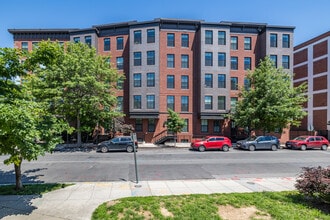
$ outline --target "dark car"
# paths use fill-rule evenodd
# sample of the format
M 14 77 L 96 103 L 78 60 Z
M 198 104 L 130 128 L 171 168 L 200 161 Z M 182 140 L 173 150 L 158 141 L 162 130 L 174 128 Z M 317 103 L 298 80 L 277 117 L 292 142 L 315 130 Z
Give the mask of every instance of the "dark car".
M 122 151 L 133 152 L 134 150 L 134 144 L 137 150 L 138 147 L 138 143 L 133 141 L 132 137 L 128 136 L 119 136 L 110 140 L 104 141 L 98 144 L 97 147 L 97 151 L 101 151 L 103 153 L 110 151 Z
M 279 139 L 273 136 L 253 136 L 241 141 L 238 141 L 236 146 L 239 148 L 248 150 L 253 151 L 259 149 L 269 149 L 275 151 L 280 147 L 280 144 Z
M 321 136 L 299 136 L 291 140 L 287 141 L 286 143 L 286 147 L 288 148 L 305 150 L 311 148 L 319 148 L 326 151 L 329 145 L 329 141 L 325 138 Z
M 222 136 L 208 136 L 203 139 L 199 140 L 197 140 L 191 143 L 191 148 L 202 152 L 206 150 L 216 149 L 221 150 L 226 152 L 229 151 L 229 148 L 232 147 L 232 143 L 230 139 L 226 137 Z

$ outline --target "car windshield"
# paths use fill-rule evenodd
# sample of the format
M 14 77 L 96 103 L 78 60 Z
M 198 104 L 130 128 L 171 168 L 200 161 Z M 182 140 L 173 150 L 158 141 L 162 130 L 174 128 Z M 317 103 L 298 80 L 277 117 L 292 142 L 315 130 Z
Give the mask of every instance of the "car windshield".
M 246 139 L 248 141 L 253 141 L 257 139 L 257 137 L 256 136 L 252 136 Z
M 298 136 L 300 137 L 297 137 L 293 140 L 305 140 L 307 138 L 303 136 Z

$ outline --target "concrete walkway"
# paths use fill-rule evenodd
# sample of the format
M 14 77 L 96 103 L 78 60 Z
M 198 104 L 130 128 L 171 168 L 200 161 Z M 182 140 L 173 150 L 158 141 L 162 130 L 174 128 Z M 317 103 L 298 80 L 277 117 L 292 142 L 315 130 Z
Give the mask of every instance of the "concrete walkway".
M 202 180 L 180 180 L 158 181 L 142 181 L 138 183 L 130 182 L 91 182 L 75 183 L 75 185 L 38 196 L 31 195 L 27 196 L 0 196 L 0 219 L 12 220 L 29 219 L 33 220 L 37 219 L 58 220 L 62 219 L 71 220 L 90 220 L 93 212 L 99 205 L 107 201 L 125 197 L 144 196 L 157 196 L 170 195 L 193 194 L 202 194 L 242 192 L 280 191 L 294 190 L 295 178 L 291 177 L 285 178 L 242 178 Z

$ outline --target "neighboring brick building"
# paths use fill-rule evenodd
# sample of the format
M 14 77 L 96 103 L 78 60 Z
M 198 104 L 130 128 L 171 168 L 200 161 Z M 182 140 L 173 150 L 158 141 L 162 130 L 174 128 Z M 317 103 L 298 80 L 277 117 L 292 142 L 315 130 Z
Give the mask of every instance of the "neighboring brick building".
M 234 107 L 238 99 L 239 88 L 243 86 L 246 73 L 249 69 L 253 70 L 261 58 L 269 55 L 276 65 L 292 71 L 293 55 L 293 35 L 294 27 L 288 26 L 274 26 L 263 23 L 223 22 L 207 22 L 200 20 L 156 19 L 150 21 L 140 22 L 134 21 L 101 25 L 97 25 L 87 29 L 47 29 L 12 29 L 8 31 L 14 35 L 15 47 L 31 50 L 33 43 L 45 39 L 64 41 L 80 41 L 94 46 L 100 55 L 111 55 L 111 63 L 121 72 L 125 74 L 126 80 L 119 86 L 117 95 L 120 107 L 126 115 L 126 122 L 132 124 L 139 140 L 154 143 L 168 134 L 164 125 L 167 118 L 167 109 L 170 108 L 179 113 L 186 122 L 186 127 L 178 136 L 178 142 L 189 142 L 193 139 L 208 135 L 225 135 L 231 137 L 241 136 L 234 123 L 228 121 L 227 116 Z
M 330 102 L 330 58 L 329 60 L 330 52 L 330 31 L 314 38 L 294 47 L 294 85 L 298 85 L 307 81 L 308 89 L 307 93 L 309 98 L 305 106 L 305 108 L 308 114 L 302 122 L 301 126 L 296 128 L 291 129 L 293 134 L 297 131 L 301 132 L 305 131 L 316 130 L 319 134 L 330 138 L 330 108 L 329 110 Z

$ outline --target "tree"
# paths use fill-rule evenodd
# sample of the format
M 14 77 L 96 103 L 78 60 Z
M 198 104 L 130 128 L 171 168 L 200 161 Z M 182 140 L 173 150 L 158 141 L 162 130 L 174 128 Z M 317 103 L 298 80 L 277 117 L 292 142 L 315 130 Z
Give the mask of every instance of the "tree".
M 169 116 L 166 122 L 167 130 L 174 133 L 176 135 L 178 133 L 180 133 L 185 125 L 185 123 L 184 119 L 179 117 L 179 114 L 170 109 L 168 109 L 168 112 Z
M 8 48 L 0 48 L 0 98 L 17 95 L 19 94 L 20 87 L 16 84 L 15 84 L 14 80 L 19 77 L 26 75 L 25 69 L 21 62 L 22 52 L 22 51 L 16 49 Z
M 306 114 L 302 107 L 303 103 L 307 102 L 306 91 L 306 84 L 304 83 L 294 87 L 292 85 L 292 74 L 280 68 L 275 68 L 273 63 L 268 56 L 262 60 L 254 71 L 247 74 L 246 78 L 250 85 L 242 88 L 240 95 L 240 99 L 237 103 L 233 117 L 236 124 L 241 127 L 248 128 L 249 132 L 253 130 L 273 131 L 287 127 L 289 125 L 299 125 L 302 119 Z
M 49 108 L 53 114 L 59 115 L 66 119 L 70 124 L 75 123 L 75 127 L 77 132 L 77 144 L 81 146 L 81 132 L 84 131 L 92 132 L 93 128 L 97 125 L 108 127 L 111 122 L 114 118 L 122 116 L 120 112 L 115 111 L 115 107 L 117 103 L 117 99 L 114 93 L 117 81 L 124 77 L 119 75 L 116 70 L 111 68 L 107 57 L 103 57 L 96 54 L 96 50 L 83 43 L 66 43 L 63 47 L 55 42 L 40 42 L 38 48 L 34 50 L 29 64 L 33 73 L 29 83 L 32 89 L 34 95 L 39 100 L 50 102 Z
M 65 123 L 54 116 L 50 115 L 46 110 L 45 104 L 34 102 L 30 92 L 22 85 L 16 85 L 12 80 L 18 77 L 26 76 L 26 68 L 25 63 L 21 62 L 22 54 L 19 50 L 8 48 L 0 49 L 0 82 L 1 86 L 0 101 L 0 155 L 9 155 L 8 159 L 4 160 L 4 164 L 14 164 L 16 180 L 16 190 L 22 189 L 23 186 L 21 178 L 21 165 L 23 160 L 36 160 L 39 155 L 43 155 L 51 150 L 59 141 L 61 132 L 66 128 Z M 28 59 L 27 53 L 23 59 Z

